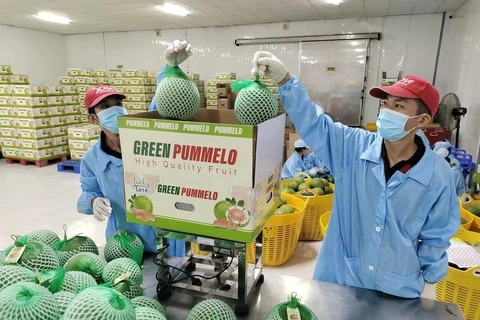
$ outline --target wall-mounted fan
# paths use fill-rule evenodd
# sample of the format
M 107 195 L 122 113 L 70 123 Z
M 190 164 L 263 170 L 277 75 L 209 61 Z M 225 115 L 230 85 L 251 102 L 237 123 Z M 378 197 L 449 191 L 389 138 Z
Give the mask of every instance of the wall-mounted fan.
M 467 109 L 461 106 L 460 100 L 456 94 L 452 93 L 448 93 L 441 99 L 439 109 L 436 118 L 442 127 L 448 130 L 452 131 L 456 129 L 455 148 L 458 148 L 459 141 L 460 123 L 461 119 L 466 115 Z

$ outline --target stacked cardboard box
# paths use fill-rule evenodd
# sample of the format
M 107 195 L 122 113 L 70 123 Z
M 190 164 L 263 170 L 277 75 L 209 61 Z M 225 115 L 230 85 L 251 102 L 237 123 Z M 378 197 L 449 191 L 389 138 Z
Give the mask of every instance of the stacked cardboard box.
M 205 86 L 205 82 L 202 80 L 200 80 L 200 76 L 197 74 L 188 74 L 188 75 L 196 85 L 199 91 L 200 95 L 200 108 L 206 108 Z
M 114 87 L 119 92 L 125 95 L 124 105 L 130 114 L 138 113 L 147 111 L 150 104 L 154 96 L 156 88 L 156 75 L 154 71 L 140 70 L 125 70 L 123 71 L 108 71 L 107 74 L 110 85 Z
M 236 97 L 236 93 L 231 91 L 231 84 L 229 83 L 217 83 L 217 109 L 234 109 L 234 104 Z
M 87 112 L 83 105 L 85 95 L 88 90 L 98 84 L 109 84 L 105 76 L 105 70 L 95 70 L 87 68 L 68 68 L 66 77 L 60 77 L 60 84 L 68 86 L 68 94 L 76 95 L 77 97 L 66 101 L 69 103 L 75 101 L 79 111 L 75 114 L 71 114 L 69 116 L 78 115 L 78 120 L 75 116 L 68 119 L 71 121 L 77 121 L 68 123 L 69 125 L 73 125 L 85 123 L 88 123 Z
M 70 150 L 71 159 L 77 161 L 81 160 L 84 155 L 88 150 L 91 147 L 98 141 L 99 137 L 100 127 L 92 124 L 83 124 L 81 125 L 72 126 L 68 128 L 68 143 Z
M 0 123 L 3 122 L 2 118 L 8 118 L 13 116 L 13 108 L 11 108 L 10 100 L 6 98 L 10 96 L 10 89 L 8 85 L 10 82 L 10 77 L 12 74 L 12 70 L 11 66 L 7 65 L 0 65 Z M 4 129 L 2 125 L 0 125 L 0 154 L 4 143 L 4 139 L 3 133 Z M 7 134 L 6 138 L 9 139 L 8 131 L 5 128 L 5 133 Z
M 236 80 L 236 74 L 229 72 L 227 73 L 216 73 L 216 79 L 209 80 L 207 81 L 206 96 L 207 100 L 206 101 L 206 109 L 218 109 L 218 104 L 219 102 L 217 92 L 218 94 L 217 84 L 230 84 Z

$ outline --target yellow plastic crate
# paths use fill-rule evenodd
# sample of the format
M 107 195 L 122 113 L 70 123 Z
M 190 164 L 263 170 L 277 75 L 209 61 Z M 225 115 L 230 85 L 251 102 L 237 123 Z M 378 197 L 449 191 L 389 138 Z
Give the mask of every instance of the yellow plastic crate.
M 437 300 L 456 303 L 461 307 L 464 317 L 468 320 L 476 320 L 480 319 L 480 266 L 479 266 L 463 271 L 455 268 L 449 267 L 447 277 L 443 280 L 437 283 L 436 288 L 436 296 Z M 480 242 L 480 233 L 460 229 L 460 230 L 455 236 L 466 242 L 473 244 Z
M 302 226 L 303 219 L 305 214 L 305 208 L 309 200 L 299 198 L 293 195 L 282 193 L 282 195 L 289 205 L 293 206 L 295 208 L 295 212 L 290 214 L 274 215 L 268 220 L 263 229 L 262 254 L 263 264 L 266 266 L 279 266 L 288 261 L 296 247 L 298 242 Z
M 460 198 L 464 200 L 463 201 L 462 207 L 468 211 L 468 207 L 472 205 L 480 205 L 480 200 L 476 200 L 472 198 L 469 194 L 465 194 Z M 478 217 L 468 212 L 471 216 L 473 221 L 471 225 L 470 230 L 478 232 L 480 232 L 480 217 Z
M 305 214 L 299 239 L 304 241 L 313 240 L 322 240 L 323 238 L 320 226 L 318 222 L 321 216 L 325 213 L 332 210 L 334 194 L 327 195 L 311 197 L 308 197 L 309 201 L 305 209 Z M 295 176 L 302 175 L 307 176 L 306 182 L 310 183 L 311 177 L 307 173 L 301 172 Z M 283 180 L 282 183 L 285 188 L 291 180 Z M 294 195 L 302 200 L 306 198 L 299 195 Z M 334 189 L 334 184 L 329 183 L 330 188 Z

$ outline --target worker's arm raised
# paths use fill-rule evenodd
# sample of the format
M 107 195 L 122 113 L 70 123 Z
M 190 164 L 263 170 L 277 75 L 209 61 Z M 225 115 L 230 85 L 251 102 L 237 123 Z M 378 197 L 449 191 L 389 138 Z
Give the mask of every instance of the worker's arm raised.
M 311 101 L 309 94 L 306 88 L 302 85 L 297 77 L 291 76 L 286 66 L 279 59 L 269 52 L 257 52 L 254 57 L 254 66 L 253 73 L 258 72 L 260 76 L 264 76 L 268 77 L 279 84 L 279 95 L 286 110 L 301 137 L 317 156 L 319 156 L 336 177 L 340 178 L 343 171 L 343 167 L 351 163 L 352 159 L 360 157 L 360 155 L 376 137 L 376 135 L 360 129 L 356 129 L 345 126 L 340 123 L 334 123 L 332 119 L 326 114 L 322 108 Z

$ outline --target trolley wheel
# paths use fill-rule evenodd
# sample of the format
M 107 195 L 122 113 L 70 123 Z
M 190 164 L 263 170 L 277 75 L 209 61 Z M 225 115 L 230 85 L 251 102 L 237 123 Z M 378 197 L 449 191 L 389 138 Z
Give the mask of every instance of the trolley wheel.
M 245 305 L 236 305 L 235 308 L 235 312 L 236 314 L 241 316 L 245 316 L 249 314 L 249 305 L 247 304 Z
M 188 264 L 185 270 L 185 271 L 189 272 L 193 272 L 196 268 L 196 263 L 192 262 L 189 264 Z
M 265 280 L 264 278 L 264 274 L 261 274 L 258 279 L 257 282 L 257 286 L 259 286 L 263 284 Z

